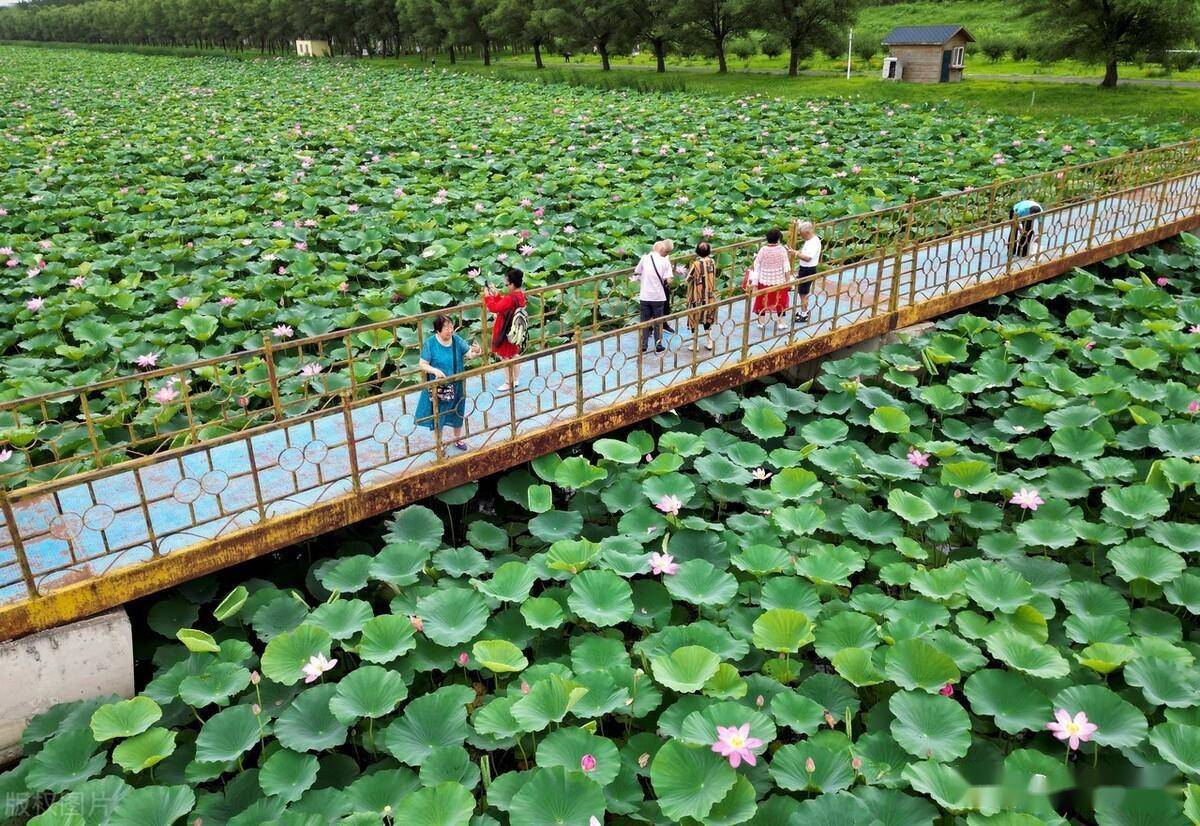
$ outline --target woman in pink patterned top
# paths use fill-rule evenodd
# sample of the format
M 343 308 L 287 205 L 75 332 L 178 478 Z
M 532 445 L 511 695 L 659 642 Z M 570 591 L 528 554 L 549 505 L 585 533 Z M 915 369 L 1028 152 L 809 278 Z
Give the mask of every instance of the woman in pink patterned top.
M 792 279 L 792 266 L 788 248 L 782 242 L 782 233 L 777 229 L 770 229 L 766 236 L 767 244 L 760 248 L 754 260 L 753 270 L 755 283 L 751 286 L 760 289 L 789 284 Z M 765 327 L 768 314 L 774 314 L 776 319 L 776 330 L 787 329 L 782 319 L 789 306 L 789 289 L 783 286 L 779 289 L 767 290 L 756 297 L 753 310 L 757 316 L 760 329 Z

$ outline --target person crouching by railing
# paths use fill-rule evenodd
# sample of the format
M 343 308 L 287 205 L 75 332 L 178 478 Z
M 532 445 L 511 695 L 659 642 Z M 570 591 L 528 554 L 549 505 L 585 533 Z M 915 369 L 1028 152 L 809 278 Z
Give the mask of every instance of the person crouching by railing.
M 802 243 L 796 253 L 797 272 L 796 277 L 801 281 L 797 286 L 799 308 L 795 316 L 795 323 L 800 324 L 807 323 L 809 319 L 809 295 L 813 285 L 812 277 L 816 275 L 819 267 L 822 248 L 822 242 L 816 233 L 814 224 L 809 221 L 802 221 L 796 229 Z
M 1010 208 L 1009 218 L 1013 221 L 1010 242 L 1011 255 L 1015 258 L 1023 258 L 1038 251 L 1036 244 L 1038 233 L 1036 224 L 1038 215 L 1042 214 L 1043 208 L 1037 201 L 1026 199 L 1019 202 Z
M 642 323 L 663 318 L 667 313 L 669 281 L 673 276 L 672 267 L 669 256 L 673 250 L 673 241 L 663 239 L 654 244 L 652 250 L 640 259 L 630 280 L 640 283 L 639 295 L 640 309 L 639 318 Z M 656 323 L 642 328 L 640 347 L 645 351 L 649 352 L 649 340 L 652 333 L 656 344 L 656 352 L 660 353 L 664 352 L 662 323 Z
M 687 291 L 688 323 L 694 335 L 702 325 L 706 335 L 705 348 L 710 351 L 715 348 L 711 330 L 716 319 L 716 309 L 710 305 L 717 300 L 717 265 L 711 254 L 711 245 L 705 241 L 696 246 L 696 256 L 687 272 L 686 281 Z
M 793 278 L 789 250 L 782 242 L 782 232 L 773 228 L 766 233 L 766 244 L 759 249 L 746 282 L 749 289 L 765 290 L 755 298 L 753 310 L 757 317 L 760 330 L 765 329 L 769 314 L 775 316 L 777 333 L 787 329 L 782 318 L 789 306 L 790 287 L 770 288 L 788 284 Z
M 526 308 L 526 297 L 523 291 L 523 273 L 514 267 L 505 273 L 506 291 L 502 294 L 489 284 L 485 286 L 484 302 L 487 310 L 495 314 L 490 350 L 500 359 L 509 361 L 506 370 L 507 382 L 499 387 L 498 391 L 505 392 L 519 386 L 520 367 L 512 362 L 520 353 L 526 342 L 528 331 L 528 316 Z
M 425 374 L 426 382 L 462 373 L 465 361 L 478 357 L 482 351 L 477 344 L 469 344 L 455 333 L 455 323 L 450 317 L 438 315 L 433 321 L 433 334 L 424 341 L 417 364 Z M 418 403 L 415 418 L 416 424 L 431 430 L 452 427 L 454 434 L 454 448 L 466 450 L 467 446 L 463 439 L 465 401 L 464 382 L 456 381 L 442 383 L 422 390 Z M 433 394 L 436 393 L 437 413 L 435 423 Z

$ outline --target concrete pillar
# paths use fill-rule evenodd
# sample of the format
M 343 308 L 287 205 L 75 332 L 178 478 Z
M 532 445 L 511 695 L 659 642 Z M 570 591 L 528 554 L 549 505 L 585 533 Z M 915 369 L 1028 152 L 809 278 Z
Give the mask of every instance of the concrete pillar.
M 20 735 L 30 719 L 59 703 L 116 694 L 128 698 L 135 694 L 131 624 L 125 610 L 118 609 L 101 615 L 11 641 L 0 641 L 0 766 L 20 755 Z

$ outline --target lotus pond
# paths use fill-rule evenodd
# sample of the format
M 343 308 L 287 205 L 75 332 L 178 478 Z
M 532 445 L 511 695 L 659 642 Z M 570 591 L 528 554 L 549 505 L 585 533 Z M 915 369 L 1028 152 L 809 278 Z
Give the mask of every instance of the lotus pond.
M 269 561 L 266 577 L 227 570 L 136 609 L 144 672 L 137 698 L 62 705 L 33 720 L 23 736 L 27 757 L 0 778 L 0 800 L 35 824 L 328 824 L 548 824 L 647 823 L 1033 826 L 1037 824 L 1186 824 L 1200 821 L 1200 670 L 1193 618 L 1200 610 L 1200 576 L 1189 567 L 1200 546 L 1196 485 L 1200 478 L 1200 240 L 1184 235 L 1171 252 L 1155 248 L 1050 282 L 944 321 L 927 336 L 825 364 L 811 386 L 776 383 L 719 395 L 630 431 L 459 489 Z
M 796 215 L 824 219 L 1188 137 L 1185 129 L 1126 121 L 1041 123 L 944 105 L 896 106 L 831 99 L 805 102 L 605 91 L 344 63 L 161 57 L 0 46 L 6 104 L 0 107 L 0 264 L 7 276 L 0 285 L 0 398 L 14 398 L 260 345 L 264 334 L 309 335 L 438 307 L 479 294 L 479 281 L 464 274 L 505 261 L 527 269 L 535 286 L 633 262 L 632 253 L 663 233 L 686 242 L 710 228 L 718 242 L 760 233 Z

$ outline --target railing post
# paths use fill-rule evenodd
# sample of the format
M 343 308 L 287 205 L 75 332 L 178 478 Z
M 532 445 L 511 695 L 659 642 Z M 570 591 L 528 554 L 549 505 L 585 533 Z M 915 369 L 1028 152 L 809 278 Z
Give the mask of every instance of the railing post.
M 1101 196 L 1096 196 L 1093 201 L 1093 210 L 1089 221 L 1088 242 L 1088 250 L 1092 249 L 1095 245 L 1095 232 L 1101 198 Z
M 5 488 L 0 485 L 0 510 L 2 510 L 12 543 L 15 556 L 30 598 L 36 599 L 38 594 L 32 571 L 29 565 L 23 541 L 16 523 L 13 510 Z
M 284 417 L 283 412 L 272 345 L 269 334 L 263 333 L 264 360 L 267 368 L 269 387 L 276 421 L 282 421 Z
M 481 289 L 480 310 L 481 310 L 480 333 L 480 346 L 483 364 L 487 364 L 489 356 L 491 344 L 491 337 L 488 333 L 488 310 L 486 304 L 486 287 Z M 543 306 L 544 308 L 544 299 L 540 298 Z
M 341 395 L 343 418 L 351 477 L 352 487 L 355 492 L 361 491 L 361 485 L 356 442 L 349 394 L 344 392 Z
M 751 285 L 749 290 L 745 292 L 745 307 L 743 321 L 743 338 L 741 350 L 741 360 L 744 361 L 748 359 L 750 343 L 752 305 L 756 289 L 755 285 Z
M 346 352 L 346 362 L 350 380 L 353 397 L 357 398 L 357 378 L 355 374 L 351 338 L 349 333 L 343 337 L 343 342 Z
M 583 335 L 582 328 L 577 327 L 575 338 L 575 378 L 576 412 L 577 417 L 581 418 L 584 414 L 583 357 Z
M 441 381 L 436 381 L 426 389 L 430 395 L 432 415 L 431 427 L 433 431 L 435 439 L 435 458 L 439 461 L 443 459 L 445 455 L 440 418 L 439 405 L 438 390 L 441 386 Z
M 81 410 L 85 422 L 97 469 L 103 464 L 97 435 L 87 399 L 87 394 L 86 390 L 81 390 L 79 395 Z
M 905 226 L 904 233 L 898 244 L 893 261 L 892 283 L 889 298 L 889 313 L 897 312 L 899 308 L 899 300 L 902 283 L 903 255 L 908 246 L 911 236 L 913 221 L 913 206 L 910 200 L 905 210 Z
M 636 396 L 640 397 L 643 392 L 644 363 L 643 365 L 645 346 L 644 344 L 646 327 L 638 326 L 637 333 L 638 338 L 636 346 L 637 358 L 637 373 Z

